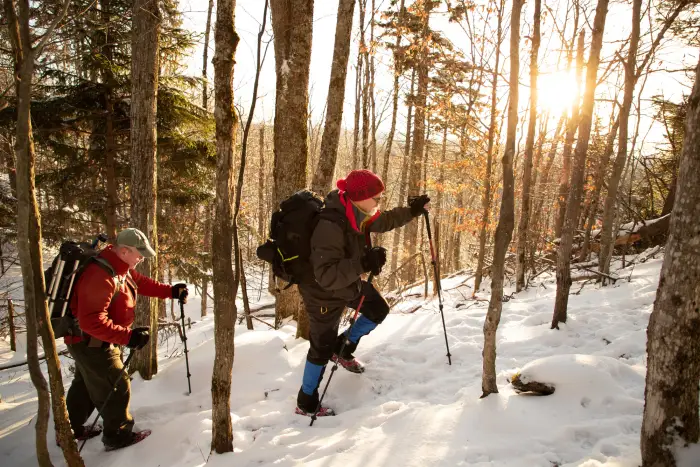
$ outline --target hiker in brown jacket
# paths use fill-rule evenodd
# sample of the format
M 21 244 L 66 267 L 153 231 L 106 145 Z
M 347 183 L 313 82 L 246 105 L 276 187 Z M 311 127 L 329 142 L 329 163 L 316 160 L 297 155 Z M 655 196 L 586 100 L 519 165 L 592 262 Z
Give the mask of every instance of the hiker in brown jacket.
M 380 177 L 368 170 L 356 170 L 349 173 L 347 177 L 337 181 L 337 189 L 327 195 L 321 218 L 311 238 L 311 262 L 316 280 L 312 283 L 298 285 L 310 321 L 310 346 L 305 367 L 302 386 L 298 392 L 296 414 L 311 416 L 316 411 L 319 400 L 318 390 L 327 362 L 332 360 L 351 372 L 360 373 L 364 371 L 364 367 L 353 355 L 361 338 L 369 333 L 384 320 L 389 312 L 389 305 L 371 283 L 361 280 L 361 275 L 370 272 L 375 275 L 379 274 L 386 261 L 386 251 L 383 247 L 371 247 L 370 233 L 387 232 L 404 225 L 425 212 L 429 199 L 425 194 L 411 200 L 408 207 L 399 207 L 382 213 L 378 209 L 385 186 Z M 338 334 L 339 323 L 345 307 L 357 309 L 361 296 L 365 297 L 357 322 L 342 334 Z M 321 407 L 315 415 L 320 416 L 335 415 L 332 409 Z M 342 354 L 338 355 L 346 336 L 347 341 Z

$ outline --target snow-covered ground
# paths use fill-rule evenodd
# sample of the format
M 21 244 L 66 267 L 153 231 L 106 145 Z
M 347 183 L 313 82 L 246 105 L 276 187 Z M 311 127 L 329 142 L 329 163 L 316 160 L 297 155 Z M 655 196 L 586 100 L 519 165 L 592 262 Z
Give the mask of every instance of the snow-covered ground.
M 488 301 L 469 300 L 471 281 L 457 287 L 466 277 L 459 276 L 443 281 L 445 292 L 445 318 L 453 365 L 448 366 L 437 300 L 431 299 L 413 314 L 393 311 L 382 325 L 363 340 L 356 354 L 368 367 L 362 376 L 339 369 L 333 378 L 325 401 L 339 413 L 336 417 L 321 418 L 310 428 L 309 419 L 293 413 L 309 342 L 294 339 L 293 323 L 275 331 L 255 321 L 256 331 L 237 326 L 231 402 L 235 453 L 210 456 L 211 424 L 210 378 L 214 358 L 213 316 L 199 320 L 199 300 L 195 296 L 186 307 L 195 324 L 188 333 L 193 392 L 188 397 L 184 357 L 175 349 L 173 339 L 162 347 L 159 373 L 149 382 L 134 378 L 131 410 L 139 427 L 150 428 L 154 433 L 139 445 L 106 454 L 98 437 L 88 442 L 82 454 L 88 466 L 259 466 L 507 466 L 528 467 L 577 466 L 640 466 L 639 442 L 644 388 L 646 329 L 658 283 L 662 254 L 647 262 L 619 272 L 625 279 L 605 288 L 589 283 L 569 300 L 569 321 L 558 331 L 549 330 L 556 284 L 551 277 L 539 276 L 542 281 L 504 304 L 498 335 L 498 393 L 481 400 L 482 328 Z M 0 466 L 35 466 L 32 423 L 37 399 L 26 370 L 0 371 Z M 508 379 L 519 370 L 524 378 L 535 377 L 556 385 L 556 393 L 546 397 L 516 395 Z M 63 463 L 59 448 L 49 443 L 55 465 Z M 6 343 L 1 343 L 0 364 L 10 358 Z M 698 465 L 698 458 L 687 452 L 687 465 Z M 403 302 L 399 308 L 409 310 L 421 302 Z M 478 297 L 489 298 L 483 290 Z

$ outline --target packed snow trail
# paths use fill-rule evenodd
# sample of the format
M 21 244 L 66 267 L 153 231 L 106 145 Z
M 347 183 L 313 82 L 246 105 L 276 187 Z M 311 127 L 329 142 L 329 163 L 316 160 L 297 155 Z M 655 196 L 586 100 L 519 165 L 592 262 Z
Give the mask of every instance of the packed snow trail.
M 320 418 L 309 428 L 309 419 L 293 413 L 309 342 L 294 339 L 295 327 L 290 324 L 277 331 L 257 325 L 255 332 L 237 326 L 231 404 L 235 453 L 224 455 L 209 454 L 211 437 L 211 374 L 214 356 L 212 315 L 200 321 L 197 297 L 185 307 L 195 323 L 188 332 L 193 395 L 188 396 L 184 357 L 167 358 L 173 351 L 173 339 L 162 349 L 159 372 L 151 382 L 133 378 L 131 410 L 139 427 L 153 429 L 153 434 L 143 442 L 123 450 L 105 453 L 99 438 L 89 440 L 83 452 L 86 465 L 103 467 L 144 466 L 294 466 L 509 466 L 518 467 L 587 466 L 636 466 L 640 464 L 639 436 L 643 406 L 646 328 L 657 288 L 662 256 L 634 267 L 631 283 L 623 279 L 605 289 L 590 283 L 577 295 L 570 295 L 569 322 L 558 331 L 549 330 L 556 285 L 551 277 L 506 302 L 498 334 L 498 393 L 481 400 L 482 328 L 488 302 L 464 299 L 472 294 L 470 287 L 455 288 L 465 277 L 443 280 L 446 322 L 453 366 L 448 366 L 437 299 L 429 301 L 412 315 L 394 310 L 374 332 L 363 338 L 356 354 L 368 367 L 362 376 L 338 369 L 324 400 L 339 416 Z M 32 417 L 36 409 L 36 396 L 26 373 L 0 374 L 0 465 L 34 466 Z M 556 393 L 546 398 L 515 394 L 508 378 L 521 369 L 523 376 L 539 376 L 556 385 Z M 63 461 L 58 448 L 50 442 L 52 457 L 57 466 Z M 422 303 L 422 298 L 399 305 L 407 311 Z

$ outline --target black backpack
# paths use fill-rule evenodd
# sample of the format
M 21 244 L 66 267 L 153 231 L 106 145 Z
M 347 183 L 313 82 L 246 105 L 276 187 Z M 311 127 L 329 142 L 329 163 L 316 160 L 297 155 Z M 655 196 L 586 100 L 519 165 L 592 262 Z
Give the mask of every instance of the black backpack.
M 333 210 L 323 210 L 324 202 L 318 195 L 308 190 L 300 190 L 281 202 L 278 210 L 272 214 L 270 223 L 269 238 L 266 243 L 258 247 L 256 253 L 259 258 L 271 264 L 273 274 L 288 283 L 288 287 L 294 284 L 309 284 L 315 281 L 312 266 L 309 259 L 311 251 L 311 238 L 315 228 L 321 218 L 327 218 L 342 222 L 346 218 Z
M 56 338 L 72 335 L 78 336 L 82 333 L 69 308 L 74 286 L 87 266 L 92 263 L 96 263 L 109 273 L 112 278 L 118 276 L 108 261 L 97 256 L 101 250 L 98 246 L 101 242 L 106 242 L 106 237 L 101 233 L 93 243 L 78 243 L 71 241 L 64 242 L 59 249 L 59 253 L 54 259 L 51 266 L 44 272 L 51 324 Z M 112 299 L 119 293 L 122 284 L 115 280 L 115 292 Z

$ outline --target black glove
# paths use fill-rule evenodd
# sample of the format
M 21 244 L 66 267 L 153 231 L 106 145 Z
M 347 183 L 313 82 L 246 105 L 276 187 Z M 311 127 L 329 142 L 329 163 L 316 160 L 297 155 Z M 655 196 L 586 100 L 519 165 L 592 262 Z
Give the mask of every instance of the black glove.
M 382 247 L 374 247 L 367 250 L 361 260 L 361 263 L 364 270 L 370 272 L 374 275 L 377 275 L 381 273 L 382 268 L 386 262 L 386 249 Z
M 173 284 L 171 293 L 172 299 L 180 299 L 183 303 L 187 303 L 188 292 L 187 285 L 184 283 Z
M 150 338 L 149 327 L 138 327 L 131 330 L 131 336 L 127 345 L 130 349 L 140 349 L 144 347 L 148 342 Z
M 413 217 L 417 217 L 427 212 L 424 206 L 430 202 L 430 198 L 425 194 L 418 196 L 409 198 L 408 203 Z

